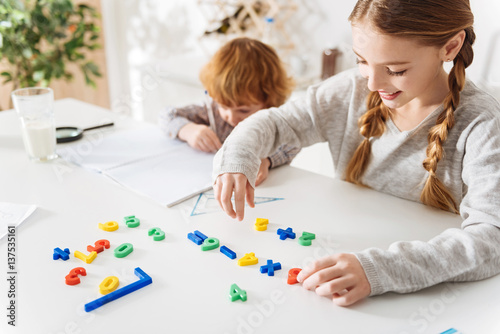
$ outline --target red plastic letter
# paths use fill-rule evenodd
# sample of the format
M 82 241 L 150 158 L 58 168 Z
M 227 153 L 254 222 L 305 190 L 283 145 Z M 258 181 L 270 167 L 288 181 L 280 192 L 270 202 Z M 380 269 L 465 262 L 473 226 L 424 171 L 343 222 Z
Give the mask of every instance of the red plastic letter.
M 87 247 L 87 251 L 90 252 L 94 251 L 97 253 L 103 252 L 104 248 L 109 249 L 110 247 L 110 243 L 109 241 L 105 239 L 102 239 L 95 242 L 95 246 L 88 245 Z
M 86 270 L 82 267 L 79 267 L 72 269 L 69 274 L 65 277 L 66 283 L 68 285 L 75 285 L 80 283 L 80 277 L 79 279 L 78 275 L 86 276 Z
M 298 283 L 297 279 L 297 275 L 299 274 L 302 269 L 298 268 L 293 268 L 289 270 L 288 274 L 288 278 L 287 283 L 291 285 Z

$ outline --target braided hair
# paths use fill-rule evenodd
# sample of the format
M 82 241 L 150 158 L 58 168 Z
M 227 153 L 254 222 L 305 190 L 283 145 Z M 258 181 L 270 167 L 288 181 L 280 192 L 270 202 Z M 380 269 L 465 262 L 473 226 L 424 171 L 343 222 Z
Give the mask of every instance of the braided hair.
M 449 91 L 443 102 L 443 111 L 438 117 L 436 123 L 429 131 L 426 155 L 423 165 L 428 174 L 420 199 L 424 204 L 458 213 L 457 203 L 450 192 L 437 176 L 436 172 L 439 162 L 444 156 L 443 144 L 446 140 L 449 132 L 453 127 L 455 122 L 454 113 L 460 102 L 460 94 L 465 84 L 465 69 L 473 62 L 473 51 L 472 46 L 475 40 L 475 35 L 472 25 L 474 20 L 468 0 L 422 0 L 418 1 L 404 0 L 359 0 L 349 18 L 353 24 L 367 18 L 381 33 L 401 37 L 411 38 L 423 44 L 441 47 L 454 36 L 461 31 L 465 31 L 465 39 L 461 49 L 453 61 L 453 66 L 448 76 Z M 370 137 L 380 137 L 385 131 L 385 123 L 389 116 L 390 110 L 383 102 L 378 92 L 371 92 L 367 98 L 367 111 L 358 121 L 360 133 L 364 138 L 356 150 L 346 169 L 345 176 L 347 181 L 359 184 L 368 164 L 370 153 Z

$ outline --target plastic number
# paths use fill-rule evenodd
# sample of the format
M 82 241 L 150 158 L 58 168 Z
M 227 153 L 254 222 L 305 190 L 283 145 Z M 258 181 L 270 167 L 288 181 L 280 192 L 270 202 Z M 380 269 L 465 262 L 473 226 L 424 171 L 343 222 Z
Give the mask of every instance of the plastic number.
M 130 228 L 134 228 L 139 226 L 140 224 L 140 220 L 134 216 L 132 215 L 133 216 L 128 216 L 124 217 L 124 221 L 126 225 Z
M 298 274 L 300 273 L 302 269 L 298 268 L 293 268 L 289 270 L 288 274 L 288 278 L 287 283 L 291 285 L 298 283 L 297 278 Z
M 117 288 L 119 284 L 119 279 L 115 276 L 109 276 L 103 280 L 99 286 L 100 292 L 101 294 L 105 295 L 113 291 Z
M 115 257 L 120 258 L 122 258 L 128 256 L 133 250 L 133 245 L 129 243 L 123 243 L 114 250 L 114 253 Z
M 78 267 L 73 269 L 72 269 L 68 275 L 66 276 L 65 277 L 65 281 L 67 285 L 75 285 L 80 283 L 80 277 L 79 279 L 78 275 L 86 276 L 86 270 L 82 267 Z
M 165 232 L 160 229 L 161 228 L 154 227 L 149 230 L 148 233 L 149 236 L 153 235 L 153 240 L 156 241 L 160 241 L 164 239 L 165 239 Z
M 255 229 L 258 231 L 263 231 L 267 230 L 267 226 L 270 220 L 262 218 L 257 218 L 256 221 L 255 225 Z
M 117 230 L 119 227 L 118 223 L 115 221 L 110 221 L 103 224 L 100 223 L 98 224 L 99 228 L 105 231 L 111 232 Z
M 301 237 L 299 237 L 298 242 L 300 245 L 305 246 L 310 246 L 312 242 L 315 238 L 315 234 L 307 232 L 303 232 Z
M 207 238 L 203 243 L 201 246 L 201 250 L 204 251 L 206 251 L 214 249 L 219 247 L 219 240 L 216 238 Z
M 253 265 L 258 263 L 258 258 L 254 256 L 256 255 L 253 253 L 248 253 L 243 257 L 238 260 L 238 265 L 241 266 Z
M 239 299 L 243 300 L 241 301 L 246 301 L 247 299 L 247 294 L 245 290 L 243 290 L 236 285 L 237 284 L 232 284 L 230 290 L 229 299 L 233 302 Z
M 103 251 L 105 249 L 103 248 L 109 249 L 110 247 L 110 243 L 109 241 L 105 239 L 102 239 L 95 242 L 94 246 L 88 245 L 87 247 L 87 251 L 91 252 L 96 251 L 94 252 L 99 253 Z

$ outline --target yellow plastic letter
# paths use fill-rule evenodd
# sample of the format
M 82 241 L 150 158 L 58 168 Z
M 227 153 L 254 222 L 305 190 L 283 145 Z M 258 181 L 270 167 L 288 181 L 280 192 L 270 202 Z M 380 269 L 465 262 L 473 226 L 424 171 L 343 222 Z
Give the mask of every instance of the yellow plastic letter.
M 115 276 L 110 276 L 106 278 L 105 278 L 99 286 L 100 292 L 101 294 L 105 295 L 117 289 L 117 288 L 119 284 L 119 279 Z
M 119 227 L 117 222 L 115 221 L 110 221 L 103 224 L 99 223 L 99 228 L 105 231 L 111 232 L 117 230 Z
M 248 253 L 243 257 L 238 260 L 238 265 L 241 266 L 253 265 L 258 263 L 258 258 L 256 258 L 254 253 Z
M 264 218 L 257 218 L 256 221 L 255 225 L 255 229 L 258 231 L 263 231 L 267 230 L 267 226 L 269 222 L 269 220 Z
M 86 263 L 89 264 L 93 262 L 93 261 L 97 256 L 97 252 L 94 251 L 92 252 L 87 256 L 86 256 L 82 253 L 79 251 L 75 251 L 74 254 L 75 257 L 80 259 Z

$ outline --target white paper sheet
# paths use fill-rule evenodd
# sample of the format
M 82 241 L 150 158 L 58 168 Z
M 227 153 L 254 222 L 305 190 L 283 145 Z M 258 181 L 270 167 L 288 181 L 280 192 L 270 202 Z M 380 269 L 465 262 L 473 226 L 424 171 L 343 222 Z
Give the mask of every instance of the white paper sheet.
M 211 178 L 213 154 L 204 153 L 196 151 L 187 145 L 180 145 L 173 148 L 168 152 L 158 156 L 139 161 L 116 168 L 109 169 L 103 173 L 126 187 L 134 190 L 141 194 L 153 199 L 162 204 L 170 207 L 187 199 L 197 195 L 207 190 L 211 189 Z
M 18 226 L 30 216 L 36 209 L 36 205 L 29 205 L 19 204 L 0 202 L 0 240 L 7 234 L 7 226 Z
M 167 138 L 156 125 L 144 125 L 138 129 L 109 134 L 103 138 L 88 138 L 84 141 L 59 146 L 57 151 L 60 156 L 69 161 L 88 169 L 104 174 L 124 186 L 150 198 L 163 205 L 172 206 L 211 188 L 211 178 L 213 154 L 197 151 L 184 142 Z
M 144 124 L 140 128 L 128 131 L 109 133 L 105 136 L 99 132 L 93 132 L 85 133 L 83 139 L 75 142 L 64 144 L 59 144 L 57 148 L 57 153 L 66 160 L 86 168 L 100 172 L 126 164 L 137 161 L 164 154 L 177 147 L 187 145 L 181 141 L 171 140 L 166 137 L 156 125 Z

